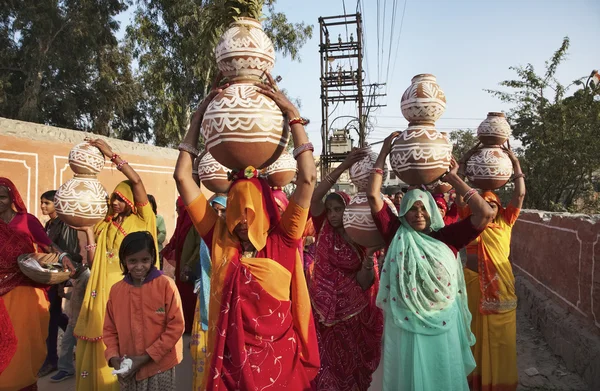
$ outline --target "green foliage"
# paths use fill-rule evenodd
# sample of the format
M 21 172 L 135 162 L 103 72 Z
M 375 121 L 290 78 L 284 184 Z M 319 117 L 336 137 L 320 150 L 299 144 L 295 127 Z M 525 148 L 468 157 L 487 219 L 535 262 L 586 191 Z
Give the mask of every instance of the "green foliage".
M 523 170 L 527 177 L 527 196 L 525 200 L 525 207 L 547 210 L 589 211 L 592 200 L 596 198 L 597 182 L 594 175 L 600 170 L 600 140 L 599 136 L 600 122 L 600 102 L 593 99 L 600 91 L 583 82 L 584 78 L 578 79 L 568 86 L 563 86 L 555 77 L 558 67 L 566 57 L 569 45 L 569 39 L 565 38 L 560 47 L 546 64 L 544 74 L 538 74 L 530 63 L 525 66 L 511 67 L 519 78 L 500 82 L 501 86 L 509 88 L 509 92 L 503 91 L 488 91 L 503 101 L 514 105 L 508 114 L 514 136 L 523 146 L 519 153 Z M 567 95 L 569 89 L 578 87 L 571 95 Z
M 152 120 L 156 145 L 165 146 L 177 145 L 185 133 L 191 113 L 209 90 L 217 71 L 214 55 L 214 49 L 219 38 L 228 26 L 238 17 L 249 16 L 263 20 L 266 32 L 273 41 L 276 50 L 295 59 L 299 49 L 312 34 L 312 27 L 301 24 L 290 24 L 283 14 L 275 12 L 274 7 L 275 0 L 265 0 L 266 16 L 260 17 L 263 7 L 263 1 L 251 0 L 228 1 L 216 0 L 144 0 L 139 3 L 136 11 L 134 24 L 128 28 L 127 39 L 135 48 L 134 53 L 139 65 L 139 75 L 145 95 L 149 98 L 147 116 Z
M 140 96 L 141 90 L 131 71 L 131 48 L 119 44 L 115 34 L 119 27 L 114 17 L 128 8 L 129 0 L 78 1 L 30 0 L 3 2 L 0 8 L 0 116 L 77 129 L 90 130 L 100 134 L 142 139 L 149 137 L 149 129 L 143 118 L 136 118 L 141 101 Z
M 457 130 L 450 133 L 450 140 L 453 145 L 453 155 L 457 161 L 461 159 L 466 153 L 478 143 L 478 140 L 474 133 L 470 130 Z
M 187 128 L 190 115 L 207 92 L 215 75 L 216 67 L 213 51 L 218 39 L 232 21 L 240 17 L 251 17 L 261 20 L 277 51 L 298 60 L 298 50 L 312 34 L 312 26 L 290 23 L 285 16 L 274 9 L 275 0 L 137 0 L 133 23 L 128 27 L 125 41 L 120 43 L 116 37 L 119 26 L 115 18 L 132 4 L 132 0 L 17 0 L 0 2 L 0 116 L 87 131 L 128 140 L 144 142 L 152 140 L 159 146 L 172 146 L 178 143 Z M 137 73 L 133 71 L 134 59 L 137 63 Z

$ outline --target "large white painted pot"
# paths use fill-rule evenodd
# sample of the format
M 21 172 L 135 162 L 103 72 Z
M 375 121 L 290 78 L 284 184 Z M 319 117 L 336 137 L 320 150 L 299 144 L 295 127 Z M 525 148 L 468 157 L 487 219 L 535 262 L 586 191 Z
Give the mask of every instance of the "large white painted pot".
M 352 165 L 349 171 L 350 178 L 353 184 L 357 186 L 359 192 L 366 191 L 368 184 L 369 178 L 372 173 L 372 170 L 379 154 L 373 152 L 369 147 L 367 156 Z M 384 183 L 387 179 L 389 170 L 386 163 L 384 166 L 384 172 L 382 180 Z
M 402 114 L 410 124 L 426 124 L 433 125 L 441 116 L 444 113 L 446 105 L 446 98 L 444 92 L 437 83 L 436 77 L 431 74 L 420 74 L 413 77 L 410 85 L 404 93 L 401 99 L 401 106 Z
M 358 244 L 367 248 L 374 247 L 383 247 L 385 243 L 377 228 L 373 219 L 367 197 L 365 192 L 359 192 L 351 199 L 350 203 L 346 206 L 343 217 L 343 224 L 346 232 L 351 239 Z
M 287 145 L 289 137 L 289 128 L 284 125 L 283 115 L 275 102 L 268 97 L 258 92 L 258 88 L 250 83 L 238 83 L 228 87 L 213 99 L 209 105 L 202 121 L 202 133 L 205 139 L 206 148 L 219 163 L 232 170 L 242 170 L 249 166 L 259 169 L 264 168 L 274 163 L 279 157 Z
M 507 141 L 511 134 L 511 128 L 504 114 L 500 112 L 489 112 L 486 119 L 479 125 L 477 132 L 477 136 L 483 145 L 487 146 L 502 145 Z
M 428 125 L 411 125 L 397 137 L 393 144 L 390 156 L 390 163 L 397 176 L 405 183 L 412 185 L 427 185 L 435 181 L 446 172 L 449 167 L 452 156 L 452 146 L 446 137 L 432 126 Z
M 484 147 L 475 152 L 467 162 L 466 175 L 469 181 L 478 188 L 486 190 L 492 190 L 497 189 L 505 185 L 511 178 L 513 171 L 512 162 L 506 153 L 499 147 Z
M 239 78 L 259 78 L 263 76 L 265 72 L 270 72 L 274 65 L 275 61 L 275 52 L 273 44 L 269 37 L 264 32 L 261 25 L 257 20 L 249 18 L 240 18 L 231 24 L 221 37 L 215 49 L 215 55 L 217 62 L 217 66 L 224 76 L 232 80 Z
M 292 154 L 288 152 L 284 152 L 276 161 L 264 170 L 268 182 L 271 187 L 275 187 L 282 188 L 292 182 L 297 172 L 297 163 Z
M 206 153 L 200 160 L 197 168 L 198 172 L 198 176 L 202 184 L 209 190 L 215 193 L 226 193 L 229 189 L 231 183 L 228 178 L 228 172 L 227 168 L 215 160 L 210 153 Z

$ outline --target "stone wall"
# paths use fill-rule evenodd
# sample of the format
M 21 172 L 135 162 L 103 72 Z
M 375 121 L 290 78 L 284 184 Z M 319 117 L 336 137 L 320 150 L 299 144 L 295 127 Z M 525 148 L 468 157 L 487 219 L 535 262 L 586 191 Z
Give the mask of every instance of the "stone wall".
M 39 205 L 39 199 L 42 193 L 48 190 L 57 189 L 62 184 L 74 176 L 68 165 L 68 154 L 73 145 L 83 141 L 89 133 L 0 118 L 0 175 L 11 179 L 21 194 L 30 213 L 44 221 Z M 169 239 L 175 227 L 176 217 L 175 204 L 178 193 L 172 176 L 178 154 L 176 150 L 112 139 L 106 139 L 113 150 L 123 156 L 140 175 L 148 193 L 152 194 L 157 198 L 158 211 L 165 219 Z M 97 176 L 109 194 L 118 183 L 126 178 L 108 160 L 105 169 Z
M 513 229 L 511 248 L 511 261 L 517 278 L 516 287 L 520 306 L 542 333 L 554 353 L 562 357 L 569 369 L 580 374 L 592 389 L 600 389 L 600 296 L 600 263 L 595 265 L 596 260 L 600 261 L 600 245 L 597 245 L 600 237 L 600 216 L 576 215 L 564 213 L 555 213 L 524 210 Z

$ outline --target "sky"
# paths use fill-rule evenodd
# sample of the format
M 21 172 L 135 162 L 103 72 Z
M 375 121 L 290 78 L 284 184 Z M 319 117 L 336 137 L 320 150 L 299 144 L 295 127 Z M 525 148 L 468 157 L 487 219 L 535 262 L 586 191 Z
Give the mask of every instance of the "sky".
M 498 89 L 501 81 L 514 78 L 516 74 L 509 67 L 531 63 L 540 74 L 544 71 L 544 64 L 561 45 L 563 37 L 568 36 L 571 44 L 567 57 L 556 74 L 561 83 L 568 84 L 600 67 L 600 1 L 596 0 L 395 0 L 363 0 L 363 15 L 366 57 L 367 82 L 387 82 L 387 96 L 378 100 L 379 104 L 388 105 L 371 113 L 374 129 L 368 138 L 368 142 L 380 141 L 393 131 L 406 129 L 407 123 L 400 110 L 400 98 L 415 74 L 433 73 L 447 98 L 447 109 L 436 125 L 437 129 L 449 132 L 454 129 L 476 128 L 489 111 L 507 111 L 511 108 L 488 93 L 483 89 Z M 292 22 L 303 22 L 313 25 L 313 36 L 300 51 L 301 63 L 278 55 L 272 75 L 283 77 L 280 86 L 301 101 L 301 114 L 311 120 L 307 130 L 316 152 L 321 151 L 321 122 L 319 36 L 319 16 L 342 15 L 345 3 L 347 13 L 355 13 L 357 2 L 352 0 L 277 0 L 276 9 L 285 13 Z M 356 106 L 340 105 L 332 116 L 357 115 Z M 131 13 L 127 12 L 119 17 L 123 29 Z M 391 29 L 393 3 L 397 9 L 393 33 Z M 346 125 L 342 120 L 338 120 L 333 127 Z M 380 13 L 378 24 L 377 11 L 378 2 Z M 388 56 L 392 53 L 388 72 Z M 392 35 L 392 50 L 388 50 Z M 380 31 L 378 44 L 378 25 Z

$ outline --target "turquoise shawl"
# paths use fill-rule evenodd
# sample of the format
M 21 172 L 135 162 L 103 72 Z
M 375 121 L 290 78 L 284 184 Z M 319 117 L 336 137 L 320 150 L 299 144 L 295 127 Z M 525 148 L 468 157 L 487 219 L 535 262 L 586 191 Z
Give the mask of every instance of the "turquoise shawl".
M 419 334 L 434 335 L 443 333 L 450 328 L 452 322 L 464 320 L 467 330 L 470 329 L 471 315 L 468 308 L 464 278 L 461 265 L 452 251 L 447 245 L 423 232 L 418 232 L 411 228 L 404 217 L 417 201 L 422 202 L 430 217 L 430 229 L 436 231 L 444 227 L 443 219 L 430 193 L 416 189 L 408 192 L 402 199 L 399 213 L 401 225 L 390 245 L 381 271 L 380 288 L 377 298 L 377 305 L 385 311 L 387 317 L 392 317 L 397 326 L 408 331 Z M 468 331 L 467 339 L 474 344 L 474 336 Z

